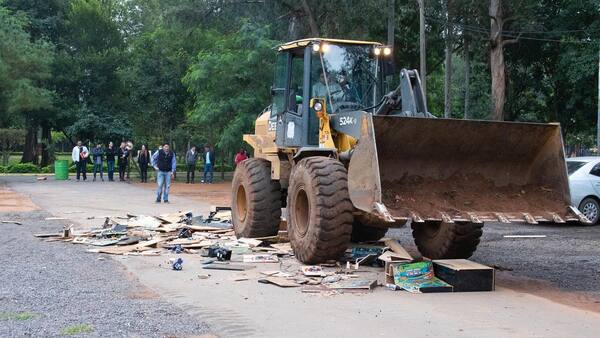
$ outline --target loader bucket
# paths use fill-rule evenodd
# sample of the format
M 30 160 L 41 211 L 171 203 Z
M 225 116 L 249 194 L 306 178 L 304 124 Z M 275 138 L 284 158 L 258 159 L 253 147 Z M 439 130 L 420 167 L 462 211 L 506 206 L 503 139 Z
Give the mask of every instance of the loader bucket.
M 521 221 L 532 223 L 546 221 L 550 222 L 583 221 L 581 214 L 569 207 L 570 196 L 560 126 L 556 124 L 546 124 L 380 116 L 364 114 L 361 125 L 361 137 L 352 155 L 349 166 L 349 189 L 351 200 L 358 209 L 378 216 L 389 222 L 393 220 L 468 222 L 498 221 L 502 222 Z

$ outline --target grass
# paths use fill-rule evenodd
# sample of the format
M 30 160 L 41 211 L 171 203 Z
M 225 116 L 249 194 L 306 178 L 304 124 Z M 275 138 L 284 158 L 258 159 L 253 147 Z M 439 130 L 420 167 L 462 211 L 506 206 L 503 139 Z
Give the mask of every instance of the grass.
M 25 321 L 34 318 L 38 316 L 38 314 L 30 312 L 3 312 L 1 313 L 0 314 L 0 320 L 8 320 Z
M 74 325 L 68 326 L 62 329 L 61 334 L 62 335 L 71 336 L 80 334 L 93 332 L 93 327 L 87 324 L 76 324 Z

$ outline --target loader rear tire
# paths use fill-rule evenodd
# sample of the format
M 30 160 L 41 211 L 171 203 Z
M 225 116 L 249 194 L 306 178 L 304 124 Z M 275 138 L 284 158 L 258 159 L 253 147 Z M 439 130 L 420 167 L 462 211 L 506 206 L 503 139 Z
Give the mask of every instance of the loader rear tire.
M 304 263 L 315 264 L 338 258 L 343 255 L 351 240 L 353 217 L 352 213 L 353 207 L 348 194 L 347 172 L 342 163 L 334 159 L 323 157 L 309 157 L 303 159 L 294 166 L 290 179 L 287 199 L 288 221 L 288 234 L 292 247 L 297 259 Z
M 412 223 L 412 232 L 415 243 L 421 254 L 426 257 L 432 259 L 465 259 L 470 257 L 475 251 L 479 243 L 482 232 L 483 223 L 455 223 L 433 222 L 426 222 L 424 223 Z
M 388 229 L 383 228 L 371 227 L 355 221 L 353 225 L 351 240 L 355 243 L 368 242 L 372 242 L 377 241 L 385 236 Z
M 235 171 L 232 186 L 232 219 L 234 231 L 237 237 L 244 237 L 248 238 L 274 236 L 278 233 L 281 215 L 282 197 L 280 182 L 271 180 L 271 166 L 269 161 L 258 158 L 252 158 L 239 163 Z

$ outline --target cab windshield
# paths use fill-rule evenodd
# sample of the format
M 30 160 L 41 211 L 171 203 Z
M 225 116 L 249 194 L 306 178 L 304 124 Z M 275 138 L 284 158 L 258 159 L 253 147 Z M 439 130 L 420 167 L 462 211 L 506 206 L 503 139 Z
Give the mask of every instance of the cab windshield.
M 374 56 L 372 45 L 339 45 L 322 43 L 319 51 L 313 51 L 313 56 L 311 62 L 311 97 L 326 99 L 328 112 L 334 113 L 343 111 L 363 109 L 374 105 L 377 91 L 377 61 Z

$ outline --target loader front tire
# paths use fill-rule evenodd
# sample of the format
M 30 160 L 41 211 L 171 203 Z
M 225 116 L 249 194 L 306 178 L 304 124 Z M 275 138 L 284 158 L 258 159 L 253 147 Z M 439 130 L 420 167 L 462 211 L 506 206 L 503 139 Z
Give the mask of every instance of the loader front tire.
M 432 259 L 465 259 L 470 257 L 475 251 L 479 243 L 482 232 L 483 223 L 453 223 L 435 222 L 415 223 L 413 222 L 411 226 L 413 230 L 412 232 L 415 243 L 421 254 L 426 257 Z
M 269 161 L 258 158 L 252 158 L 239 163 L 235 171 L 232 186 L 232 219 L 234 231 L 237 237 L 244 237 L 248 238 L 274 236 L 278 233 L 280 221 L 282 204 L 281 189 L 279 182 L 271 179 L 271 166 Z
M 287 199 L 288 221 L 288 235 L 294 252 L 298 260 L 304 263 L 311 264 L 321 263 L 342 256 L 350 243 L 353 219 L 353 207 L 348 194 L 347 172 L 342 163 L 334 159 L 323 157 L 308 157 L 297 163 L 293 168 L 288 189 Z

